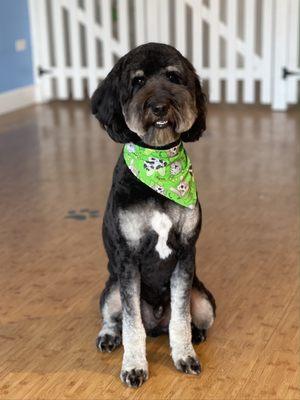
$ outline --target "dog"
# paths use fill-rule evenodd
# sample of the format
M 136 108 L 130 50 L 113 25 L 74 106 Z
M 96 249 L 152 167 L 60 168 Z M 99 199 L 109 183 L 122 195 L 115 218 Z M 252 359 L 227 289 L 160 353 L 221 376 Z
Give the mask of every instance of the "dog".
M 186 207 L 172 200 L 172 196 L 183 197 L 189 189 L 190 184 L 181 177 L 178 185 L 169 197 L 164 196 L 165 189 L 160 185 L 150 187 L 139 179 L 140 171 L 133 167 L 133 160 L 127 165 L 122 152 L 114 170 L 113 181 L 104 216 L 102 229 L 104 245 L 109 259 L 108 264 L 109 277 L 100 298 L 100 307 L 103 324 L 96 341 L 99 350 L 111 352 L 123 343 L 124 351 L 120 379 L 130 387 L 139 387 L 148 377 L 148 366 L 146 356 L 146 334 L 153 337 L 168 332 L 172 358 L 177 369 L 188 374 L 200 374 L 201 368 L 192 344 L 204 341 L 208 330 L 214 322 L 216 306 L 213 296 L 195 274 L 195 245 L 201 229 L 201 208 L 197 197 L 194 205 Z M 173 47 L 165 44 L 149 43 L 135 48 L 119 60 L 92 96 L 91 102 L 92 112 L 113 140 L 124 144 L 128 153 L 133 155 L 136 145 L 142 153 L 161 152 L 174 161 L 182 143 L 198 140 L 206 128 L 206 98 L 192 64 Z M 147 179 L 151 179 L 156 171 L 160 171 L 159 179 L 163 179 L 168 162 L 151 157 L 142 165 Z M 171 168 L 171 178 L 182 173 L 181 166 L 176 162 Z M 193 174 L 189 165 L 189 174 Z

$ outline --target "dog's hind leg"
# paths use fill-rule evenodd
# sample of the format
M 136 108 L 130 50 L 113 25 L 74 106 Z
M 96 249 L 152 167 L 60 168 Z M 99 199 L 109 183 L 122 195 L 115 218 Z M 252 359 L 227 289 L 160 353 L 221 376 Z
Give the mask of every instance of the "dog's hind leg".
M 105 289 L 103 291 L 100 297 L 100 307 L 103 321 L 103 325 L 100 331 L 96 340 L 96 345 L 99 350 L 111 352 L 121 344 L 122 328 L 122 309 L 120 295 L 119 285 L 117 279 L 110 277 L 106 283 Z
M 192 342 L 197 344 L 206 340 L 207 331 L 212 325 L 214 321 L 216 313 L 216 306 L 215 301 L 213 296 L 203 284 L 195 275 L 194 277 L 191 295 L 191 306 L 192 328 Z

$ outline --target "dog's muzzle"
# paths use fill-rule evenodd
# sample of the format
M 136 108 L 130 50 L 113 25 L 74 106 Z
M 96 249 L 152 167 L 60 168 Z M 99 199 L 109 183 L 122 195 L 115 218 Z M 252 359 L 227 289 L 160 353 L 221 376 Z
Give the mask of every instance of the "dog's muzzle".
M 151 125 L 155 125 L 155 128 L 162 129 L 173 126 L 174 124 L 172 116 L 171 107 L 170 101 L 168 99 L 154 98 L 150 98 L 145 104 L 146 113 L 150 117 Z

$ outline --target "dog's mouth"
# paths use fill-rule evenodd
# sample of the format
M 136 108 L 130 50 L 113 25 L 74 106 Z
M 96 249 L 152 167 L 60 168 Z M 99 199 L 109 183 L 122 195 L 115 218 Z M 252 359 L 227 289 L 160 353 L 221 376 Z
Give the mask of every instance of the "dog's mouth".
M 165 116 L 158 118 L 154 119 L 153 117 L 145 121 L 143 127 L 143 134 L 139 136 L 142 138 L 143 142 L 148 145 L 155 146 L 162 146 L 167 145 L 175 141 L 179 138 L 180 134 L 176 130 L 176 123 L 171 116 Z
M 156 121 L 154 124 L 155 127 L 159 129 L 163 129 L 169 126 L 170 124 L 171 123 L 167 120 L 158 120 L 160 121 Z

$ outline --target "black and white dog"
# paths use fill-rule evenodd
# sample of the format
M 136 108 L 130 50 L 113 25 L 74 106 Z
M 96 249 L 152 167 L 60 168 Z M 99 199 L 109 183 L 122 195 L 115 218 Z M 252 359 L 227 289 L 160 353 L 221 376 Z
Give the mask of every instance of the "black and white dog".
M 138 387 L 148 378 L 148 367 L 146 357 L 146 335 L 156 336 L 162 333 L 169 333 L 172 358 L 177 369 L 190 374 L 199 374 L 201 368 L 192 344 L 205 340 L 207 330 L 213 323 L 215 316 L 215 302 L 213 296 L 198 279 L 195 273 L 195 245 L 201 228 L 201 210 L 199 202 L 191 209 L 180 205 L 163 196 L 141 182 L 126 166 L 122 153 L 114 170 L 113 181 L 103 222 L 103 239 L 108 258 L 109 278 L 100 299 L 103 324 L 97 339 L 97 347 L 102 351 L 112 351 L 123 342 L 124 350 L 121 378 L 128 386 Z M 120 59 L 92 96 L 92 111 L 113 140 L 123 143 L 131 142 L 150 148 L 172 149 L 180 140 L 185 142 L 198 140 L 205 128 L 206 103 L 199 80 L 192 65 L 175 48 L 163 44 L 149 43 L 136 48 Z

